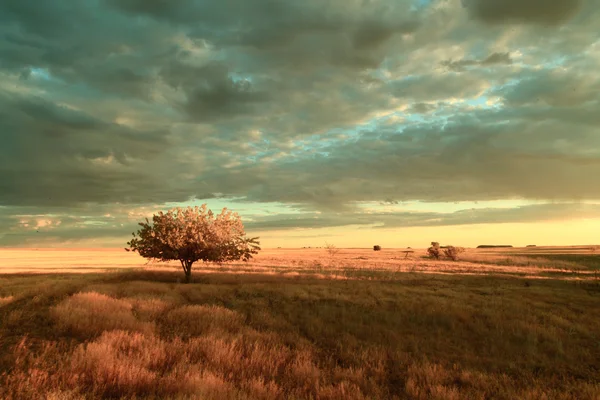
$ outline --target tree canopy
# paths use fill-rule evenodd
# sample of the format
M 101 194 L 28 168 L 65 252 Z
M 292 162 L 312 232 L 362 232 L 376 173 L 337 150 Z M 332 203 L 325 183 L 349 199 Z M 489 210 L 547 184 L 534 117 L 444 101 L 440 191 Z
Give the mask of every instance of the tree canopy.
M 221 213 L 216 215 L 204 204 L 199 207 L 176 208 L 153 215 L 151 223 L 147 217 L 145 221 L 140 223 L 141 229 L 131 235 L 135 237 L 128 242 L 126 251 L 135 251 L 145 258 L 163 261 L 176 260 L 180 261 L 186 277 L 186 282 L 190 282 L 192 265 L 197 261 L 212 262 L 218 263 L 239 260 L 247 261 L 260 250 L 258 237 L 250 238 L 246 236 L 241 217 L 236 213 L 224 208 Z

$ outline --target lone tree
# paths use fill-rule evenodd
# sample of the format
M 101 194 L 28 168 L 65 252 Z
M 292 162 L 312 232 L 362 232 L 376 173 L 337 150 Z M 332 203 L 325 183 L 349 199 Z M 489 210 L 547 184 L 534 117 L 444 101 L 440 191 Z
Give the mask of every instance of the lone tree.
M 143 228 L 132 234 L 134 238 L 127 243 L 129 247 L 127 251 L 137 251 L 142 257 L 161 261 L 180 260 L 185 275 L 186 283 L 190 282 L 192 265 L 197 261 L 218 263 L 239 260 L 247 261 L 260 250 L 258 238 L 247 238 L 241 219 L 238 214 L 224 208 L 217 216 L 204 204 L 200 207 L 174 208 L 165 213 L 160 212 L 152 217 L 152 222 L 147 220 L 138 224 Z

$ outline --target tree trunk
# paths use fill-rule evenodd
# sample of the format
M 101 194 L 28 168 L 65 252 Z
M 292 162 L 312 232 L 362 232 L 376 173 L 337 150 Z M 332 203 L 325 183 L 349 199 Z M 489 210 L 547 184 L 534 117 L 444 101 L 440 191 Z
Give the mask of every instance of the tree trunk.
M 186 260 L 180 260 L 182 267 L 184 271 L 185 277 L 185 283 L 190 283 L 191 281 L 191 270 L 193 262 Z

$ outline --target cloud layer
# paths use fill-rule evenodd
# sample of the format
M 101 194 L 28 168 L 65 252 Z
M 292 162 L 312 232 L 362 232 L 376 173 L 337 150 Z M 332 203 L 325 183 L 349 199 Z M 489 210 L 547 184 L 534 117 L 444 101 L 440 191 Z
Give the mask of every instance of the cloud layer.
M 62 224 L 38 227 L 55 232 L 55 239 L 127 235 L 135 219 L 127 210 L 153 210 L 192 199 L 231 198 L 234 208 L 248 208 L 248 226 L 257 229 L 357 225 L 418 226 L 514 221 L 570 218 L 579 215 L 573 203 L 600 200 L 600 186 L 593 183 L 600 174 L 600 33 L 600 4 L 594 1 L 488 0 L 305 1 L 279 0 L 227 0 L 219 2 L 196 0 L 100 0 L 44 2 L 5 0 L 0 5 L 0 241 L 12 245 L 36 238 L 35 222 L 51 214 Z M 416 201 L 432 202 L 485 201 L 518 199 L 540 203 L 510 211 L 478 210 L 454 214 L 403 214 L 401 210 L 364 213 L 364 203 Z M 263 216 L 269 203 L 295 211 L 291 215 Z M 97 221 L 95 228 L 81 223 L 87 218 Z

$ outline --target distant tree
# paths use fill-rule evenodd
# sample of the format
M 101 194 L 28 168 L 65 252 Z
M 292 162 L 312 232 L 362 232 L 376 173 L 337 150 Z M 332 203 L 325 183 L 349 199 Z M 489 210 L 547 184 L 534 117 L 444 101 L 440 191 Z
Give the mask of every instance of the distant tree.
M 325 248 L 330 257 L 334 257 L 338 254 L 340 250 L 334 245 L 332 244 L 326 243 Z
M 134 238 L 127 243 L 129 247 L 127 251 L 138 252 L 142 257 L 161 261 L 180 260 L 185 275 L 186 283 L 190 281 L 192 265 L 197 261 L 210 262 L 223 262 L 239 260 L 247 261 L 260 250 L 258 238 L 248 238 L 245 233 L 244 226 L 238 214 L 224 208 L 217 216 L 204 204 L 200 207 L 175 208 L 163 213 L 162 211 L 152 217 L 152 223 L 147 219 L 139 224 L 142 228 L 133 234 Z
M 439 259 L 441 255 L 440 245 L 439 242 L 431 242 L 431 247 L 428 248 L 427 252 L 430 257 L 437 259 Z
M 381 246 L 379 245 L 374 245 L 373 248 L 374 251 L 379 251 L 381 250 Z
M 444 255 L 454 261 L 458 260 L 460 254 L 464 252 L 466 250 L 462 247 L 448 246 L 443 250 Z

